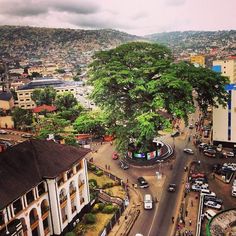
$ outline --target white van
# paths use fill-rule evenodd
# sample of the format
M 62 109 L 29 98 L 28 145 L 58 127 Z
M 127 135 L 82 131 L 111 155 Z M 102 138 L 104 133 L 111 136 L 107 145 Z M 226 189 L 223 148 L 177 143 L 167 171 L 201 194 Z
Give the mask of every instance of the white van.
M 209 220 L 216 215 L 216 212 L 210 209 L 208 210 L 204 213 L 205 217 Z
M 152 198 L 150 194 L 145 194 L 144 199 L 144 209 L 152 209 L 153 205 L 153 203 Z
M 201 191 L 201 195 L 213 196 L 216 197 L 216 195 L 213 191 L 212 193 L 209 189 L 202 189 Z

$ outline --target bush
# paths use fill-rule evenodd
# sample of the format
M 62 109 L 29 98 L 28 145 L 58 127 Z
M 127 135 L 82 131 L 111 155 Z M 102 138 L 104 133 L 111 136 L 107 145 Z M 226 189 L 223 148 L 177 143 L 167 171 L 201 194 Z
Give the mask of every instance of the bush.
M 104 209 L 105 205 L 104 203 L 98 203 L 99 211 L 102 211 Z
M 74 230 L 76 236 L 84 236 L 86 231 L 85 225 L 80 223 L 78 224 L 77 224 L 76 228 Z
M 77 235 L 73 232 L 68 232 L 64 235 L 67 236 L 75 236 Z
M 96 166 L 92 164 L 89 164 L 88 167 L 89 170 L 94 171 L 96 170 Z
M 83 222 L 86 224 L 94 224 L 96 221 L 96 216 L 95 215 L 91 213 L 86 213 L 88 214 L 85 214 L 83 218 Z
M 97 187 L 98 185 L 97 184 L 97 180 L 93 179 L 91 179 L 90 178 L 89 183 L 92 187 Z
M 118 207 L 111 205 L 107 205 L 107 207 L 106 205 L 102 211 L 103 213 L 110 214 L 117 211 L 118 209 Z
M 103 175 L 103 171 L 99 170 L 98 170 L 94 173 L 98 176 L 102 176 Z

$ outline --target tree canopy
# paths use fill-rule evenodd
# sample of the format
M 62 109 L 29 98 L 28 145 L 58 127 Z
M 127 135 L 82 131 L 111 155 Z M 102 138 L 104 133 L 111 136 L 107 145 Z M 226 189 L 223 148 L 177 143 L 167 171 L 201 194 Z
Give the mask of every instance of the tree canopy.
M 33 122 L 33 116 L 31 111 L 29 110 L 24 109 L 16 107 L 16 109 L 15 107 L 12 113 L 12 120 L 13 118 L 15 128 L 23 128 L 27 126 L 30 126 Z
M 66 92 L 62 94 L 58 94 L 56 97 L 55 102 L 56 107 L 60 110 L 64 110 L 69 109 L 77 105 L 78 104 L 77 100 L 73 94 L 69 92 Z
M 54 103 L 56 96 L 56 90 L 52 87 L 49 86 L 42 89 L 35 89 L 32 94 L 31 96 L 32 100 L 36 103 L 37 106 L 45 104 L 46 105 L 52 105 Z
M 191 64 L 174 62 L 169 49 L 161 45 L 142 42 L 135 42 L 122 45 L 114 49 L 107 51 L 102 51 L 95 54 L 94 60 L 90 65 L 89 73 L 90 77 L 89 82 L 94 88 L 91 97 L 95 102 L 99 106 L 103 109 L 107 116 L 108 120 L 108 125 L 110 132 L 116 135 L 119 150 L 125 150 L 131 139 L 133 140 L 140 151 L 145 151 L 149 150 L 150 144 L 160 128 L 169 124 L 169 120 L 175 117 L 182 118 L 187 122 L 189 114 L 194 111 L 194 99 L 196 99 L 201 110 L 205 112 L 209 104 L 215 106 L 219 103 L 223 105 L 227 102 L 228 97 L 224 87 L 228 83 L 228 79 L 208 69 L 202 68 L 196 68 Z

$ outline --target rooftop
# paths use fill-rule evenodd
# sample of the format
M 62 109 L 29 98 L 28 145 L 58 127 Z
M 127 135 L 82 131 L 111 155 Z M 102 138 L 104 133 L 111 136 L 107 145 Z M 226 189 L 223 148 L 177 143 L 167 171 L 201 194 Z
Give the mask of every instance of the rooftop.
M 28 140 L 24 142 L 7 149 L 6 151 L 0 154 L 0 209 L 2 209 L 13 201 L 21 196 L 34 187 L 46 178 L 54 178 L 63 172 L 71 168 L 76 163 L 84 158 L 84 156 L 91 150 L 82 148 L 77 148 L 72 146 L 59 144 L 52 141 L 34 140 Z

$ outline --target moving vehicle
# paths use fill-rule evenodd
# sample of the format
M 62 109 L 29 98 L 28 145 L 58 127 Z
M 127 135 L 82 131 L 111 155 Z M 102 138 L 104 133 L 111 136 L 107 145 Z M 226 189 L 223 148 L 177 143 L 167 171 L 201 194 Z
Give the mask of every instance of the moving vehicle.
M 176 190 L 176 184 L 169 184 L 168 189 L 169 192 L 175 192 Z
M 204 149 L 208 147 L 209 145 L 206 143 L 200 143 L 198 147 L 201 149 Z
M 186 148 L 182 150 L 185 151 L 183 152 L 190 154 L 194 154 L 193 150 L 189 148 Z
M 25 133 L 21 135 L 21 137 L 26 138 L 30 138 L 34 135 L 31 134 Z
M 120 162 L 120 167 L 125 170 L 128 169 L 129 169 L 129 164 L 127 162 L 121 161 Z
M 145 188 L 149 187 L 149 185 L 147 181 L 142 177 L 138 177 L 138 179 L 137 180 L 140 188 Z
M 144 197 L 144 209 L 152 209 L 153 208 L 153 204 L 152 197 L 150 194 L 145 194 Z
M 115 160 L 116 160 L 120 157 L 119 156 L 117 152 L 114 152 L 112 155 L 112 159 Z
M 180 135 L 180 132 L 178 131 L 176 131 L 172 133 L 171 136 L 172 137 L 176 137 Z
M 212 201 L 206 201 L 208 202 L 204 202 L 204 205 L 211 208 L 218 209 L 218 210 L 221 209 L 222 205 Z
M 208 210 L 204 213 L 204 216 L 209 220 L 216 215 L 216 212 L 210 209 Z

